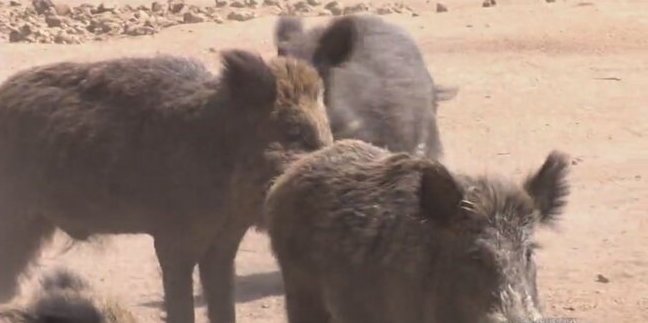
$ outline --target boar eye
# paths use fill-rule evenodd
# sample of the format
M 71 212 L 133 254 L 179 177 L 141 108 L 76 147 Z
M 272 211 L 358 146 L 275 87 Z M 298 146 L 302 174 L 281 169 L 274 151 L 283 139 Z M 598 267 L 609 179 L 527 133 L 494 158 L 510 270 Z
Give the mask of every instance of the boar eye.
M 534 253 L 534 250 L 531 248 L 527 248 L 526 253 L 526 259 L 527 261 L 531 261 L 533 257 Z
M 278 48 L 277 53 L 278 56 L 286 56 L 287 51 L 283 48 Z
M 540 248 L 539 244 L 535 243 L 531 243 L 526 249 L 525 252 L 525 256 L 527 261 L 531 261 L 535 253 L 536 249 Z

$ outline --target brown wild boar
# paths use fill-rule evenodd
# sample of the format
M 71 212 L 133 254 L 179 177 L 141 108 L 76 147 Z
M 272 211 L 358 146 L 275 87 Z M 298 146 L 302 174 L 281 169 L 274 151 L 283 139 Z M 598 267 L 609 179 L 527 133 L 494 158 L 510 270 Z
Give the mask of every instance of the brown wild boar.
M 395 152 L 416 153 L 436 159 L 441 158 L 443 150 L 436 121 L 438 101 L 450 99 L 456 95 L 456 89 L 440 87 L 436 85 L 427 69 L 424 59 L 415 41 L 407 31 L 374 15 L 360 14 L 333 19 L 328 25 L 305 30 L 301 18 L 285 16 L 276 21 L 275 40 L 278 55 L 297 57 L 309 61 L 317 68 L 325 83 L 325 101 L 335 139 L 349 138 L 362 140 Z
M 542 318 L 536 287 L 536 271 L 533 234 L 538 225 L 552 223 L 557 220 L 568 194 L 566 175 L 569 160 L 559 152 L 551 153 L 539 170 L 520 184 L 501 178 L 481 176 L 473 177 L 451 173 L 440 163 L 402 153 L 395 154 L 360 141 L 343 140 L 297 160 L 279 177 L 268 192 L 265 209 L 272 248 L 278 259 L 284 280 L 289 323 L 317 323 L 324 322 L 351 323 L 363 322 L 380 323 L 529 323 Z
M 194 323 L 192 272 L 197 263 L 211 323 L 230 323 L 235 321 L 232 293 L 235 255 L 243 235 L 250 226 L 260 224 L 263 200 L 271 179 L 280 173 L 284 164 L 295 154 L 313 151 L 333 141 L 322 100 L 323 84 L 316 71 L 307 64 L 290 58 L 278 58 L 267 64 L 259 57 L 247 52 L 234 50 L 223 53 L 223 72 L 216 77 L 197 61 L 177 57 L 125 58 L 89 63 L 61 63 L 29 69 L 11 77 L 0 86 L 0 275 L 0 302 L 14 295 L 16 280 L 57 227 L 81 241 L 94 234 L 145 233 L 153 236 L 155 251 L 161 267 L 168 323 Z
M 67 269 L 59 268 L 59 269 L 46 273 L 32 291 L 8 305 L 0 307 L 0 323 L 136 323 L 136 318 L 116 300 L 100 296 L 85 280 L 75 273 Z

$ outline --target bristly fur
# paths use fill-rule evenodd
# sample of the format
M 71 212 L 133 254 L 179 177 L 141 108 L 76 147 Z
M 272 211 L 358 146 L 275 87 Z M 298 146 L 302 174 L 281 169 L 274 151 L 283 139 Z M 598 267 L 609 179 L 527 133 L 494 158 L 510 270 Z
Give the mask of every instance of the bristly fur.
M 119 304 L 113 300 L 104 299 L 96 294 L 85 280 L 67 268 L 57 268 L 43 276 L 32 294 L 18 302 L 0 308 L 0 322 L 9 323 L 132 323 L 136 321 L 133 315 Z
M 321 94 L 323 85 L 319 76 L 315 70 L 297 59 L 289 58 L 283 58 L 279 57 L 271 61 L 269 65 L 272 72 L 277 78 L 277 96 L 276 101 L 279 106 L 296 106 L 300 104 L 302 99 L 309 99 L 315 102 Z

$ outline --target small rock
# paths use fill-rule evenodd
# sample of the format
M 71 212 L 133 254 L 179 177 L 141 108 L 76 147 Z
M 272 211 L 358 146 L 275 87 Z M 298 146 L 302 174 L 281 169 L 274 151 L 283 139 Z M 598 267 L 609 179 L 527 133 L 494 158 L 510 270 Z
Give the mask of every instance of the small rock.
M 364 3 L 358 3 L 358 4 L 350 6 L 345 7 L 342 14 L 346 15 L 364 12 L 368 11 L 370 9 L 368 5 Z
M 342 14 L 343 12 L 339 2 L 337 1 L 333 1 L 331 2 L 330 2 L 325 5 L 325 9 L 329 10 L 333 15 L 337 16 Z
M 228 5 L 228 1 L 226 0 L 215 0 L 215 6 L 219 8 L 224 7 Z
M 391 14 L 394 12 L 392 8 L 388 6 L 384 6 L 376 9 L 376 14 L 381 15 L 386 15 Z
M 164 17 L 157 17 L 155 21 L 155 23 L 159 26 L 163 28 L 165 28 L 177 25 L 179 23 L 174 20 L 168 19 Z
M 54 6 L 51 0 L 32 0 L 32 5 L 34 9 L 38 15 L 44 14 L 46 12 L 51 8 Z
M 91 20 L 89 25 L 86 28 L 89 32 L 97 34 L 100 33 L 121 33 L 123 27 L 120 19 L 111 15 L 104 14 Z
M 66 30 L 69 34 L 84 35 L 86 34 L 86 30 L 85 30 L 78 26 L 74 26 L 74 27 L 67 28 Z
M 609 279 L 601 274 L 598 274 L 597 277 L 596 281 L 600 283 L 609 283 L 610 281 Z
M 553 3 L 556 1 L 554 0 L 546 0 L 547 3 Z
M 436 12 L 440 13 L 445 12 L 449 11 L 448 10 L 447 8 L 444 4 L 438 3 L 436 5 Z
M 205 11 L 200 7 L 196 5 L 190 5 L 188 6 L 187 7 L 187 11 L 189 11 L 195 13 L 204 13 Z
M 146 20 L 150 19 L 150 17 L 148 13 L 147 13 L 143 10 L 139 10 L 133 15 L 140 20 Z
M 307 0 L 307 3 L 312 6 L 317 6 L 321 5 L 321 1 L 319 0 Z
M 54 37 L 54 42 L 58 44 L 79 44 L 81 43 L 79 39 L 76 36 L 70 35 L 64 32 L 61 32 Z
M 23 41 L 25 37 L 24 36 L 20 31 L 16 30 L 11 30 L 9 34 L 9 41 L 12 42 L 18 42 Z
M 185 12 L 183 16 L 183 22 L 188 24 L 191 23 L 201 23 L 206 21 L 207 19 L 203 15 L 191 12 Z
M 21 3 L 17 1 L 13 0 L 12 0 L 9 2 L 10 6 L 21 6 Z
M 70 6 L 66 4 L 55 4 L 53 8 L 55 13 L 60 16 L 66 16 L 72 13 L 72 10 Z
M 115 8 L 114 10 L 114 13 L 131 13 L 135 11 L 144 6 L 141 6 L 137 9 L 132 6 L 128 4 L 124 5 L 119 8 Z
M 156 31 L 154 28 L 147 26 L 142 25 L 138 26 L 129 26 L 125 32 L 127 35 L 134 36 L 152 35 L 156 33 Z
M 184 9 L 185 5 L 183 0 L 169 0 L 168 3 L 168 10 L 172 13 L 178 13 Z
M 11 30 L 9 34 L 9 41 L 12 42 L 30 41 L 29 37 L 30 37 L 33 32 L 34 28 L 30 25 L 26 24 L 21 27 L 17 29 L 11 28 Z
M 255 8 L 259 6 L 259 4 L 258 0 L 245 0 L 245 4 L 246 6 L 251 8 Z
M 164 10 L 164 6 L 160 3 L 156 1 L 151 4 L 151 11 L 156 12 L 163 12 Z
M 20 29 L 21 34 L 22 34 L 26 36 L 32 34 L 35 29 L 34 27 L 28 24 L 24 24 Z
M 266 6 L 279 6 L 280 4 L 278 0 L 264 0 L 264 3 L 262 3 Z
M 115 13 L 117 8 L 116 4 L 108 2 L 103 2 L 95 9 L 94 13 L 96 14 L 100 14 L 106 12 L 110 12 Z
M 230 3 L 230 7 L 237 8 L 244 8 L 246 7 L 245 3 L 241 1 L 235 0 Z
M 49 15 L 45 17 L 45 21 L 50 28 L 53 27 L 61 27 L 63 20 L 61 17 L 54 15 Z
M 494 0 L 484 0 L 482 4 L 482 7 L 492 7 L 496 5 L 496 1 Z
M 234 11 L 230 13 L 229 13 L 227 17 L 228 20 L 241 21 L 245 21 L 253 19 L 256 16 L 254 12 L 250 11 Z
M 306 13 L 312 11 L 309 5 L 306 1 L 297 1 L 293 6 L 295 11 L 303 13 Z

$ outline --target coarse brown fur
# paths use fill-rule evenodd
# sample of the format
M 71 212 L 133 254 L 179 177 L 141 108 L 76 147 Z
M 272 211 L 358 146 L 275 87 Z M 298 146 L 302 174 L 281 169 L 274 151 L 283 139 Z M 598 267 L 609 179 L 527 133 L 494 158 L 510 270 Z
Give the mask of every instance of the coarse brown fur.
M 67 269 L 61 268 L 44 274 L 39 281 L 31 287 L 32 291 L 23 295 L 10 304 L 0 307 L 0 323 L 135 323 L 136 319 L 119 301 L 98 294 L 85 280 L 75 273 Z
M 413 157 L 404 153 L 392 153 L 360 141 L 343 140 L 297 160 L 274 183 L 267 195 L 266 207 L 271 243 L 284 277 L 289 323 L 358 322 L 387 323 L 403 322 L 414 323 L 511 323 L 532 322 L 541 318 L 536 288 L 533 233 L 537 225 L 553 223 L 565 204 L 568 191 L 566 176 L 568 161 L 562 153 L 552 152 L 541 168 L 521 184 L 502 178 L 453 174 L 438 162 Z
M 168 56 L 149 58 L 125 58 L 89 63 L 61 63 L 29 69 L 11 77 L 0 86 L 0 270 L 0 302 L 14 295 L 17 279 L 57 227 L 76 239 L 85 239 L 94 234 L 145 233 L 153 236 L 155 249 L 162 271 L 167 321 L 178 323 L 194 322 L 192 275 L 193 267 L 198 264 L 211 323 L 230 323 L 235 321 L 232 295 L 233 261 L 240 241 L 250 225 L 261 225 L 261 206 L 269 183 L 296 154 L 315 150 L 333 141 L 321 97 L 324 87 L 316 71 L 308 65 L 293 59 L 278 58 L 267 64 L 259 57 L 247 52 L 234 50 L 223 53 L 223 72 L 215 77 L 200 63 L 193 60 Z

